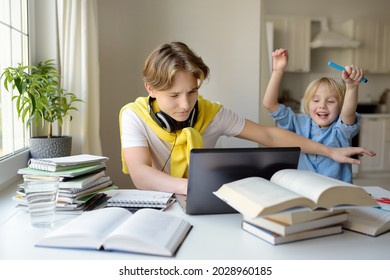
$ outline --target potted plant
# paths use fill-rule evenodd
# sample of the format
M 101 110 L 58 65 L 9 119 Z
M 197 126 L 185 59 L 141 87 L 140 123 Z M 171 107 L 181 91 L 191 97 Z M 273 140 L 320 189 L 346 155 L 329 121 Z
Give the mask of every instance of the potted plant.
M 72 118 L 70 111 L 78 109 L 74 105 L 75 102 L 83 102 L 74 94 L 66 91 L 60 86 L 59 81 L 60 77 L 56 69 L 53 59 L 49 59 L 38 64 L 37 66 L 29 65 L 24 66 L 20 64 L 16 67 L 7 67 L 4 71 L 1 76 L 4 80 L 4 88 L 9 91 L 11 85 L 13 95 L 12 99 L 15 103 L 18 116 L 27 127 L 40 124 L 42 129 L 47 125 L 47 133 L 43 136 L 30 137 L 30 149 L 31 157 L 36 158 L 44 158 L 66 156 L 71 155 L 71 144 L 72 140 L 71 136 L 62 136 L 62 125 L 65 117 L 69 116 L 71 122 Z M 59 135 L 53 136 L 53 124 L 57 121 L 59 128 Z

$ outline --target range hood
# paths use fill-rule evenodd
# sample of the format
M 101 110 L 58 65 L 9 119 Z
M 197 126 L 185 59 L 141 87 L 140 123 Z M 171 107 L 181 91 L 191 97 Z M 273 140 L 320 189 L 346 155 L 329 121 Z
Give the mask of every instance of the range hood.
M 316 21 L 320 21 L 321 29 L 319 33 L 318 33 L 310 44 L 311 48 L 356 48 L 360 46 L 360 42 L 352 39 L 346 36 L 331 30 L 329 28 L 328 22 L 326 18 L 321 18 Z

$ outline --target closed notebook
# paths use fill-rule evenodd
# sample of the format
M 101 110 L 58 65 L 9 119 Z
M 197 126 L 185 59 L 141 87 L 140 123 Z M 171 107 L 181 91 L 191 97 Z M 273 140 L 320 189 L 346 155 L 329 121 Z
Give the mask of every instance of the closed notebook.
M 60 182 L 59 188 L 64 190 L 65 189 L 67 190 L 78 191 L 81 189 L 85 189 L 98 184 L 100 179 L 104 177 L 108 177 L 109 178 L 106 174 L 105 170 L 103 170 L 98 172 L 90 174 L 79 176 L 66 181 Z
M 104 163 L 109 159 L 107 157 L 85 154 L 81 154 L 79 155 L 68 156 L 64 157 L 52 158 L 36 159 L 32 158 L 29 162 L 28 167 L 33 169 L 54 172 L 63 171 L 82 167 L 86 167 L 99 164 Z
M 156 191 L 143 190 L 133 189 L 119 189 L 117 190 L 111 190 L 105 193 L 111 197 L 108 201 L 107 206 L 126 207 L 142 207 L 163 208 L 167 207 L 171 203 L 173 199 L 173 193 L 164 192 Z

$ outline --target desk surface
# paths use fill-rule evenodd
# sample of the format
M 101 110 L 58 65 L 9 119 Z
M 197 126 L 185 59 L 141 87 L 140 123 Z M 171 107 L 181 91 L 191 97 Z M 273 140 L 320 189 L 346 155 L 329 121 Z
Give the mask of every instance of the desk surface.
M 166 211 L 185 218 L 194 226 L 173 259 L 188 260 L 255 260 L 259 259 L 272 260 L 287 260 L 291 259 L 302 260 L 306 259 L 319 260 L 345 259 L 350 260 L 365 259 L 370 260 L 379 259 L 390 260 L 390 233 L 375 237 L 371 237 L 345 230 L 342 234 L 335 235 L 274 246 L 246 232 L 241 229 L 241 214 L 205 215 L 193 216 L 185 214 L 177 203 L 176 203 Z M 114 259 L 135 259 L 139 260 L 168 259 L 165 257 L 160 257 L 126 253 L 64 249 L 38 248 L 33 245 L 52 229 L 39 229 L 31 227 L 28 213 L 13 209 L 6 218 L 3 214 L 0 223 L 0 259 L 15 260 L 41 259 L 67 260 L 88 259 L 93 260 Z M 57 215 L 55 228 L 75 217 L 73 215 Z M 12 202 L 8 204 L 16 205 Z

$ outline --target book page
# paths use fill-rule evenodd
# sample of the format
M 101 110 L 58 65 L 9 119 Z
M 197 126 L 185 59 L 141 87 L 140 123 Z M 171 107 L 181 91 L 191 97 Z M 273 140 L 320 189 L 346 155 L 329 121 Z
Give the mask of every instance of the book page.
M 279 171 L 274 174 L 271 180 L 301 195 L 309 198 L 316 203 L 318 208 L 325 208 L 330 209 L 335 207 L 354 206 L 378 206 L 377 202 L 361 187 L 319 174 L 310 171 L 302 170 L 285 169 Z
M 271 181 L 276 183 L 282 186 L 303 196 L 307 197 L 316 202 L 317 202 L 322 193 L 329 189 L 333 187 L 342 186 L 354 186 L 354 185 L 334 179 L 327 177 L 311 172 L 304 170 L 285 169 L 277 172 L 272 176 Z
M 190 227 L 189 223 L 183 219 L 154 209 L 142 209 L 134 213 L 132 217 L 128 219 L 114 231 L 109 236 L 104 243 L 104 248 L 110 250 L 116 250 L 151 254 L 162 255 L 172 255 L 173 253 L 184 238 Z
M 127 218 L 132 215 L 132 213 L 123 208 L 106 208 L 97 210 L 85 212 L 73 220 L 49 234 L 37 243 L 38 246 L 60 247 L 71 248 L 85 248 L 96 249 L 100 248 L 105 237 Z
M 250 217 L 254 217 L 261 215 L 271 214 L 295 207 L 313 207 L 314 203 L 298 194 L 260 177 L 251 177 L 228 183 L 223 185 L 218 191 L 213 193 L 225 201 L 238 211 Z

